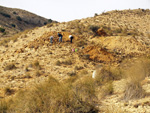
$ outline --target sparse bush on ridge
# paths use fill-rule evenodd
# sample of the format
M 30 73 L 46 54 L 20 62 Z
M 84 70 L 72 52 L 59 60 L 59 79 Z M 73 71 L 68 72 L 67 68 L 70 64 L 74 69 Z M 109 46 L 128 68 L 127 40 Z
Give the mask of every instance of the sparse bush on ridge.
M 51 23 L 52 21 L 52 19 L 48 19 L 48 22 Z
M 19 21 L 22 21 L 22 18 L 19 16 L 18 16 L 15 18 Z
M 12 17 L 8 14 L 1 12 L 0 13 L 1 15 L 8 18 L 10 18 Z

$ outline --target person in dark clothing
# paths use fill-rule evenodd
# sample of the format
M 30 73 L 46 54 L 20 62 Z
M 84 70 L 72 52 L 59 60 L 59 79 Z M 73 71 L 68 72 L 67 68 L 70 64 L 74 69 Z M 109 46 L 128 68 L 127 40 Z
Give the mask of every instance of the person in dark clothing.
M 69 35 L 70 41 L 72 44 L 73 36 L 72 35 Z
M 59 41 L 60 42 L 62 42 L 62 37 L 64 36 L 60 33 L 58 33 Z

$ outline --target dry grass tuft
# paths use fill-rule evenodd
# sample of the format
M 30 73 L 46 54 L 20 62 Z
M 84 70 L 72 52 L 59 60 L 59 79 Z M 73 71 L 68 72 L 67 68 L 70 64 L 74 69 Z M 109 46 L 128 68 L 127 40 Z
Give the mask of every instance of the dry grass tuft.
M 6 65 L 4 68 L 5 71 L 10 70 L 16 69 L 17 68 L 14 63 L 9 63 L 11 64 Z
M 111 81 L 121 79 L 121 70 L 118 68 L 119 69 L 115 68 L 107 67 L 104 67 L 96 69 L 96 74 L 95 81 L 98 85 L 102 85 Z
M 8 87 L 5 87 L 4 90 L 4 94 L 6 95 L 10 95 L 14 93 L 16 91 Z
M 126 85 L 124 97 L 124 100 L 127 101 L 131 99 L 136 99 L 143 98 L 146 94 L 142 87 L 140 83 L 136 82 L 137 83 L 131 82 L 127 83 Z
M 113 84 L 112 82 L 109 82 L 104 85 L 103 86 L 101 89 L 101 98 L 106 96 L 109 95 L 113 94 L 114 91 Z
M 127 82 L 125 90 L 124 99 L 125 100 L 127 101 L 131 99 L 136 99 L 144 97 L 146 94 L 142 87 L 141 83 L 145 78 L 146 77 L 150 75 L 150 60 L 144 59 L 140 59 L 136 60 L 134 64 L 127 70 L 125 74 L 127 78 Z
M 40 64 L 38 60 L 36 60 L 31 64 L 35 69 L 40 70 L 41 68 Z

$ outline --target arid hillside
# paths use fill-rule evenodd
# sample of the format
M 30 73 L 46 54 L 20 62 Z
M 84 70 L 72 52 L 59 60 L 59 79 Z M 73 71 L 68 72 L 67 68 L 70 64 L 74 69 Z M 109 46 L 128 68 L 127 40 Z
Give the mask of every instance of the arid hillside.
M 54 22 L 52 21 L 54 20 L 44 18 L 24 10 L 12 8 L 8 8 L 6 7 L 0 6 L 0 37 L 3 37 L 10 36 L 21 31 L 23 31 L 27 29 L 31 29 L 35 27 L 38 27 L 46 25 L 48 23 Z
M 50 23 L 42 27 L 37 27 L 33 29 L 26 30 L 6 39 L 0 40 L 0 112 L 9 112 L 13 111 L 14 113 L 23 112 L 27 113 L 30 112 L 48 112 L 52 113 L 55 112 L 59 113 L 64 112 L 68 113 L 72 112 L 77 113 L 81 112 L 88 113 L 92 112 L 97 113 L 149 113 L 150 109 L 150 51 L 150 10 L 138 9 L 135 10 L 111 11 L 89 18 L 61 23 Z M 57 33 L 59 32 L 63 35 L 62 42 L 59 44 Z M 73 43 L 70 43 L 69 35 L 73 34 Z M 50 36 L 54 36 L 53 44 L 50 43 Z M 91 78 L 94 71 L 96 72 L 95 77 Z

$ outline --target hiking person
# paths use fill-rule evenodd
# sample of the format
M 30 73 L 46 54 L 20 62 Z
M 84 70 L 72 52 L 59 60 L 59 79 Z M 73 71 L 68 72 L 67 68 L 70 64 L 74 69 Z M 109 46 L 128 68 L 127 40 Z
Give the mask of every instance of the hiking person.
M 62 37 L 64 36 L 60 33 L 58 33 L 59 41 L 60 42 L 62 42 Z
M 70 41 L 72 44 L 73 36 L 72 35 L 69 35 Z
M 51 36 L 50 37 L 50 42 L 52 45 L 53 42 L 53 38 L 55 37 Z

